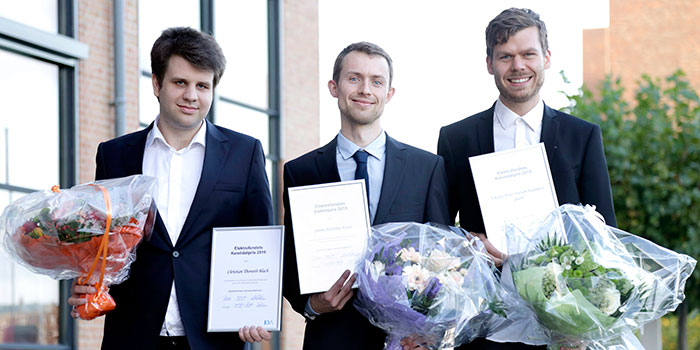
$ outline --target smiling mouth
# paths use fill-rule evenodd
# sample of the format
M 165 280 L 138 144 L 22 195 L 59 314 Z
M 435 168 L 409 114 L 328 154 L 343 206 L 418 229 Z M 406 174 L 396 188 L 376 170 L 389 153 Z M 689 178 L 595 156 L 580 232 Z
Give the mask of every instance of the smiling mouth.
M 533 77 L 519 77 L 517 78 L 506 79 L 511 83 L 516 84 L 522 84 L 528 82 Z
M 370 101 L 361 100 L 357 100 L 353 99 L 352 101 L 357 104 L 363 105 L 364 106 L 368 106 L 374 104 L 374 102 Z
M 188 113 L 193 113 L 197 111 L 199 109 L 196 107 L 182 105 L 178 105 L 178 106 L 183 112 Z

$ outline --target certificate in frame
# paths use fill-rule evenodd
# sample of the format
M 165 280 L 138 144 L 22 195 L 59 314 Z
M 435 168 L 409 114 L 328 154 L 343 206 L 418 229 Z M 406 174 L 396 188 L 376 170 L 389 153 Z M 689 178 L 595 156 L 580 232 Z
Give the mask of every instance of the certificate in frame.
M 356 264 L 364 253 L 371 232 L 366 190 L 364 180 L 347 181 L 305 186 L 292 187 L 288 189 L 298 272 L 300 294 L 325 292 L 333 285 L 345 270 L 354 271 Z
M 214 228 L 212 234 L 211 271 L 210 279 L 207 332 L 234 332 L 245 326 L 260 326 L 269 331 L 281 331 L 282 279 L 282 268 L 284 249 L 284 226 L 262 226 L 258 227 L 236 227 Z

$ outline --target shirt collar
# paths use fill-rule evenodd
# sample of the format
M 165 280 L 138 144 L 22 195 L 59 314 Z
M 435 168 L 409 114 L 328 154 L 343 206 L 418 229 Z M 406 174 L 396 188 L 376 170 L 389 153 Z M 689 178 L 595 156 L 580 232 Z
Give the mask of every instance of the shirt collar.
M 521 117 L 503 104 L 499 98 L 496 103 L 494 113 L 496 119 L 500 126 L 505 130 L 513 125 L 517 119 Z M 537 126 L 541 125 L 544 111 L 544 104 L 541 98 L 535 107 L 534 107 L 523 116 L 522 119 L 531 130 L 537 130 Z
M 363 148 L 367 152 L 374 157 L 380 160 L 382 159 L 385 153 L 386 147 L 386 133 L 382 130 L 379 136 L 367 146 Z M 355 144 L 339 132 L 337 139 L 337 147 L 339 152 L 345 161 L 353 156 L 354 154 L 360 147 Z
M 173 148 L 167 142 L 164 137 L 158 126 L 160 116 L 158 115 L 154 122 L 154 126 L 148 134 L 145 146 L 148 148 L 153 144 L 155 140 L 160 140 L 161 143 L 169 148 Z M 190 142 L 187 147 L 183 148 L 183 150 L 187 150 L 191 148 L 194 144 L 199 144 L 204 147 L 206 147 L 206 136 L 207 122 L 203 119 L 202 125 Z

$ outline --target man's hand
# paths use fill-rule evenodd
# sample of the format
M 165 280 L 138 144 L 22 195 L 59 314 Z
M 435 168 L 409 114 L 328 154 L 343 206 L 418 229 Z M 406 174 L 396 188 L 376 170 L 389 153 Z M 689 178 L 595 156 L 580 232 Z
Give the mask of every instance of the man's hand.
M 76 307 L 83 305 L 87 303 L 86 294 L 93 294 L 97 292 L 96 287 L 89 285 L 78 285 L 74 279 L 71 289 L 71 295 L 67 301 L 69 305 L 74 306 L 71 312 L 71 316 L 76 319 L 80 317 Z
M 422 340 L 413 336 L 409 336 L 407 337 L 402 339 L 400 343 L 400 346 L 401 344 L 403 350 L 428 350 L 428 348 L 422 345 L 421 346 Z
M 469 232 L 473 235 L 478 237 L 484 245 L 486 249 L 488 254 L 493 258 L 495 265 L 501 267 L 506 257 L 506 255 L 499 251 L 487 238 L 485 234 L 481 233 L 477 233 Z
M 350 271 L 346 270 L 329 290 L 324 293 L 313 294 L 310 298 L 311 309 L 320 314 L 337 311 L 343 308 L 353 295 L 352 287 L 356 279 L 356 275 L 354 274 L 350 277 Z
M 239 337 L 242 341 L 251 343 L 256 342 L 262 342 L 263 340 L 268 341 L 271 339 L 272 334 L 259 326 L 255 327 L 256 326 L 246 326 L 238 330 Z

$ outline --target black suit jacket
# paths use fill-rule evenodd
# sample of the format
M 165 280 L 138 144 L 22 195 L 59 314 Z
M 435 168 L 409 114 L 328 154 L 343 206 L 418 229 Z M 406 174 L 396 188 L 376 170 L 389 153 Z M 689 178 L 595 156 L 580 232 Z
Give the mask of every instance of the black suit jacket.
M 600 127 L 565 113 L 551 109 L 545 105 L 542 123 L 541 139 L 544 143 L 559 203 L 591 204 L 596 206 L 596 210 L 602 214 L 608 225 L 616 226 L 609 177 L 604 153 Z M 444 157 L 448 177 L 450 217 L 453 221 L 458 211 L 461 226 L 469 231 L 484 233 L 485 229 L 468 157 L 494 152 L 494 105 L 487 110 L 447 126 L 441 129 L 438 144 L 438 154 Z M 525 344 L 500 344 L 477 339 L 473 343 L 464 345 L 458 349 L 517 349 L 524 348 Z
M 388 136 L 386 140 L 386 164 L 381 192 L 373 225 L 391 222 L 434 222 L 446 224 L 449 220 L 447 205 L 447 185 L 443 159 L 433 154 L 399 142 Z M 336 182 L 340 181 L 336 159 L 337 140 L 335 139 L 326 145 L 289 162 L 284 165 L 285 251 L 284 295 L 297 313 L 303 314 L 309 295 L 300 295 L 291 214 L 289 209 L 288 188 L 298 186 Z M 354 296 L 342 310 L 317 316 L 315 320 L 307 322 L 304 340 L 304 349 L 324 350 L 328 349 L 349 350 L 383 349 L 385 334 L 382 330 L 371 325 L 353 306 Z
M 117 304 L 116 309 L 106 315 L 102 349 L 154 349 L 163 324 L 173 281 L 175 285 L 181 317 L 191 349 L 243 349 L 243 343 L 235 333 L 206 333 L 212 233 L 212 227 L 251 226 L 271 225 L 273 221 L 271 200 L 261 144 L 254 138 L 219 127 L 207 122 L 206 147 L 201 178 L 189 212 L 177 242 L 174 246 L 162 220 L 158 214 L 152 235 L 138 247 L 136 260 L 131 266 L 130 278 L 121 284 L 112 286 L 110 292 Z M 129 134 L 100 144 L 98 148 L 96 176 L 97 180 L 141 174 L 147 134 L 153 128 L 152 124 L 147 129 Z

